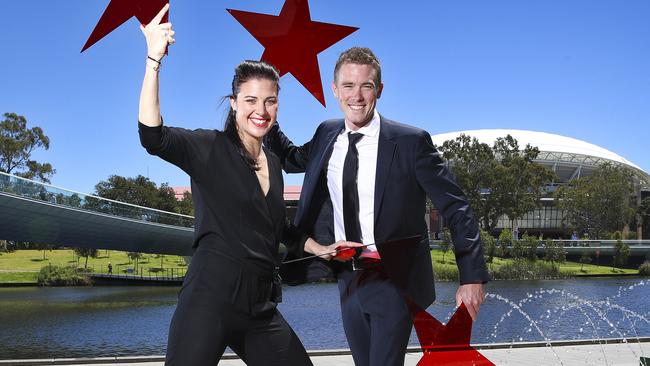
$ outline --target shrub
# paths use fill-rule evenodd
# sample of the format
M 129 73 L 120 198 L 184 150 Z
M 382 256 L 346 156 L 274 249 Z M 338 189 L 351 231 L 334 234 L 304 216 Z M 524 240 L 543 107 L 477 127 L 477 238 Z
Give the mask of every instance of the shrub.
M 498 255 L 503 258 L 504 258 L 510 254 L 509 251 L 509 247 L 511 246 L 512 242 L 512 233 L 508 228 L 504 228 L 501 232 L 498 239 L 499 244 L 500 252 Z
M 555 279 L 564 278 L 570 275 L 560 272 L 559 268 L 550 263 L 539 261 L 533 262 L 522 260 L 516 260 L 502 265 L 491 272 L 492 279 L 513 280 L 549 279 Z
M 487 231 L 481 229 L 480 235 L 483 246 L 484 258 L 486 263 L 492 263 L 494 258 L 497 253 L 497 247 L 495 238 Z
M 528 234 L 524 234 L 521 241 L 523 246 L 523 256 L 528 260 L 532 262 L 536 261 L 538 259 L 537 255 L 538 239 L 533 236 L 529 236 Z
M 75 267 L 67 266 L 62 266 L 51 265 L 42 267 L 38 276 L 38 284 L 42 286 L 87 286 L 92 284 L 90 278 L 77 270 Z
M 639 274 L 645 276 L 650 276 L 650 261 L 646 261 L 640 265 L 638 269 L 639 270 Z
M 454 266 L 434 266 L 434 276 L 437 281 L 458 281 L 458 277 L 459 277 L 457 268 Z

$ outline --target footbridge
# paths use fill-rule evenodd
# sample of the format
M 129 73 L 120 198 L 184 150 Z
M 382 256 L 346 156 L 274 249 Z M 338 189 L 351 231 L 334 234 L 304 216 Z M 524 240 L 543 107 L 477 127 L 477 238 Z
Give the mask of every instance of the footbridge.
M 120 202 L 72 191 L 0 172 L 0 239 L 38 243 L 60 246 L 103 249 L 189 256 L 191 252 L 194 218 L 190 216 L 177 214 Z

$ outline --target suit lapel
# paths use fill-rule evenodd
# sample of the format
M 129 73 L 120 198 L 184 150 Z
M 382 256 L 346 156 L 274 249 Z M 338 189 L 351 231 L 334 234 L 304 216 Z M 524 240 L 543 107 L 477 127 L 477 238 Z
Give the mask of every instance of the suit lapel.
M 393 159 L 396 145 L 391 139 L 391 132 L 390 125 L 384 118 L 380 116 L 380 132 L 378 142 L 377 167 L 375 181 L 374 212 L 375 226 L 376 228 L 377 222 L 378 214 L 381 207 L 383 196 Z
M 333 145 L 338 135 L 344 127 L 344 121 L 341 120 L 333 126 L 331 130 L 325 133 L 321 144 L 318 144 L 318 149 L 312 153 L 316 159 L 313 164 L 309 164 L 306 176 L 309 180 L 304 182 L 303 191 L 300 198 L 299 210 L 296 214 L 295 223 L 298 224 L 302 221 L 303 215 L 308 211 L 311 206 L 311 202 L 314 196 L 314 191 L 320 178 L 324 168 L 325 170 L 333 149 Z

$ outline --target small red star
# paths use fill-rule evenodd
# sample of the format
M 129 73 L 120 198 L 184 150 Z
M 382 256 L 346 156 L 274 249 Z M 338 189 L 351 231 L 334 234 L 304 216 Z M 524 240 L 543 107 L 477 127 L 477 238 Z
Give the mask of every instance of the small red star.
M 464 303 L 458 308 L 446 326 L 413 303 L 409 304 L 414 326 L 424 354 L 416 366 L 457 365 L 494 366 L 494 364 L 469 344 L 471 338 L 472 320 Z
M 110 2 L 81 51 L 82 52 L 86 50 L 115 29 L 134 16 L 138 19 L 141 24 L 148 24 L 169 0 L 110 0 Z M 162 19 L 163 24 L 168 21 L 168 17 L 169 11 Z
M 230 13 L 265 48 L 261 59 L 275 66 L 279 71 L 281 76 L 289 72 L 325 107 L 325 102 L 317 55 L 321 52 L 357 30 L 359 28 L 312 21 L 307 0 L 286 0 L 278 16 L 227 9 Z

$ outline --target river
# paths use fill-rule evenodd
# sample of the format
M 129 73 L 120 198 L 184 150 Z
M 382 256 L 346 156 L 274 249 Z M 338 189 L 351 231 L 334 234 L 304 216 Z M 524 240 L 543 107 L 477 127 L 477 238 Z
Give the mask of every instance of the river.
M 169 323 L 175 307 L 178 288 L 160 287 L 85 287 L 81 288 L 0 288 L 0 359 L 24 359 L 31 358 L 127 356 L 164 354 Z M 551 281 L 495 281 L 487 285 L 489 295 L 473 328 L 472 343 L 517 342 L 549 339 L 556 340 L 599 338 L 630 338 L 650 335 L 650 280 L 638 278 L 600 278 Z M 308 349 L 347 348 L 340 320 L 336 284 L 311 284 L 294 287 L 285 287 L 280 309 Z M 457 287 L 454 283 L 436 283 L 437 301 L 427 310 L 442 321 L 448 320 L 454 308 L 454 293 Z M 411 344 L 418 345 L 417 339 L 413 333 Z

